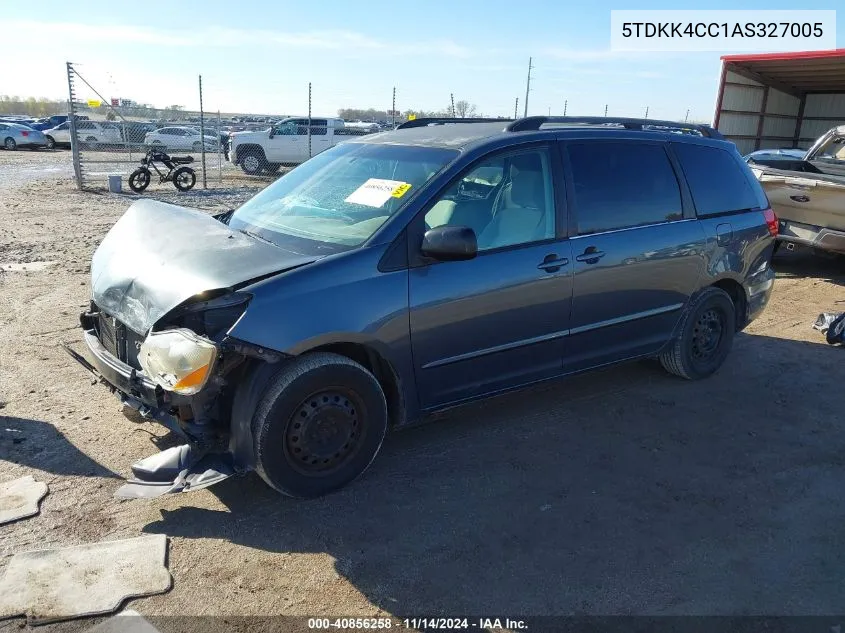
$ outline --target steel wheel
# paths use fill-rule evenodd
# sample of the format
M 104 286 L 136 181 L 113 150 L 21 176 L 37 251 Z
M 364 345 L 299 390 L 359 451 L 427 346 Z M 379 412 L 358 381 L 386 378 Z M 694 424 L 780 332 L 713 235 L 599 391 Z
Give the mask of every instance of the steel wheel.
M 354 456 L 360 445 L 359 421 L 356 407 L 361 411 L 361 403 L 356 403 L 357 397 L 350 391 L 343 388 L 332 388 L 314 394 L 301 403 L 289 421 L 285 436 L 285 452 L 293 467 L 299 472 L 306 475 L 327 473 L 342 466 Z
M 713 356 L 721 341 L 725 327 L 724 316 L 721 312 L 715 309 L 711 308 L 700 315 L 695 324 L 693 329 L 692 344 L 692 356 L 697 360 L 707 360 Z

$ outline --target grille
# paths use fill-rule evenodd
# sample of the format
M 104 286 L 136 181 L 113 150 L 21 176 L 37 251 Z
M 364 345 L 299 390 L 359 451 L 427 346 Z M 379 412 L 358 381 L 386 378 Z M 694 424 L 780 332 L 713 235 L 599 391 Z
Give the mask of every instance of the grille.
M 120 351 L 121 346 L 120 334 L 119 330 L 122 329 L 122 324 L 100 311 L 98 323 L 98 337 L 100 342 L 107 351 L 114 356 L 122 360 Z

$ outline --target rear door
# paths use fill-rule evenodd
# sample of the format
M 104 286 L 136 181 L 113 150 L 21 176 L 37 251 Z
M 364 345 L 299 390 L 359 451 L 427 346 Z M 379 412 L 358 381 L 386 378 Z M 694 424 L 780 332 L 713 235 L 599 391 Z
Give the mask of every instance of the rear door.
M 571 327 L 564 362 L 566 370 L 575 371 L 655 352 L 669 339 L 683 307 L 698 286 L 704 266 L 704 234 L 694 217 L 686 187 L 663 142 L 613 140 L 566 143 L 567 171 L 572 213 L 570 227 L 574 267 L 574 288 Z

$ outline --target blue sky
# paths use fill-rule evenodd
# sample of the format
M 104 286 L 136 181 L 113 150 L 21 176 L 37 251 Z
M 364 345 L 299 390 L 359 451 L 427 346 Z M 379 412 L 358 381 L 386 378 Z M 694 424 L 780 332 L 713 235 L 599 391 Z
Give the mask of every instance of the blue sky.
M 307 112 L 307 84 L 313 82 L 313 113 L 333 115 L 339 107 L 390 107 L 392 86 L 397 87 L 397 108 L 441 109 L 448 105 L 450 93 L 474 103 L 486 115 L 512 115 L 516 96 L 522 114 L 528 58 L 533 55 L 534 67 L 528 114 L 562 113 L 566 100 L 568 114 L 603 114 L 606 103 L 610 115 L 642 116 L 647 106 L 651 118 L 684 118 L 688 109 L 692 120 L 711 120 L 719 71 L 719 53 L 615 53 L 610 51 L 610 9 L 836 9 L 841 2 L 805 0 L 708 1 L 697 5 L 674 2 L 586 2 L 577 4 L 551 0 L 484 0 L 403 2 L 320 0 L 309 2 L 275 2 L 268 0 L 145 3 L 85 1 L 34 3 L 4 0 L 1 10 L 4 35 L 0 42 L 0 94 L 66 97 L 65 61 L 77 62 L 81 74 L 106 98 L 120 96 L 161 106 L 177 104 L 189 109 L 198 108 L 197 75 L 203 74 L 205 109 L 278 114 Z M 845 47 L 845 8 L 837 14 L 838 47 Z M 95 97 L 82 85 L 79 97 Z

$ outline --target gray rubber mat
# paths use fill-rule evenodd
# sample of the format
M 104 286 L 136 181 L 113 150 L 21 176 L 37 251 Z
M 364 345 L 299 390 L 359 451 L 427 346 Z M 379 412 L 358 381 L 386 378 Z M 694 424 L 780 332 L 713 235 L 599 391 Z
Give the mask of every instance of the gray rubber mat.
M 27 476 L 8 482 L 0 483 L 0 525 L 13 521 L 33 516 L 38 514 L 40 502 L 48 492 L 48 487 L 46 483 L 38 482 L 31 476 Z
M 11 559 L 0 583 L 0 619 L 22 615 L 26 615 L 30 624 L 39 624 L 97 614 L 113 612 L 128 598 L 163 593 L 171 587 L 171 576 L 166 567 L 167 539 L 166 535 L 146 535 L 135 538 L 90 544 L 60 549 L 35 551 L 16 554 Z

